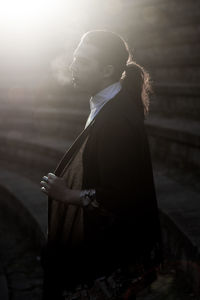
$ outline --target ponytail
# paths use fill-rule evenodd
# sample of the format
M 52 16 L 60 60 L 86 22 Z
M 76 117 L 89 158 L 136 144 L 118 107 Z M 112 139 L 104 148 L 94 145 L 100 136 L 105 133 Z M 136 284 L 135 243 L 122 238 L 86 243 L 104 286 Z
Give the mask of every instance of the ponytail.
M 123 74 L 121 79 L 123 88 L 127 90 L 137 103 L 140 108 L 142 108 L 144 117 L 148 114 L 149 108 L 149 95 L 151 91 L 150 80 L 149 74 L 144 70 L 145 69 L 133 61 L 132 61 L 127 64 L 125 68 L 125 72 Z

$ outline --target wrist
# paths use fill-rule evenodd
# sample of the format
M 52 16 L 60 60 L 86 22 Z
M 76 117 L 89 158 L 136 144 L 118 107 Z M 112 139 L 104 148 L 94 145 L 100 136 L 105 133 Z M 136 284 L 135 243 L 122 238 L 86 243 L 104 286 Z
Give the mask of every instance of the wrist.
M 70 190 L 70 194 L 69 191 L 69 189 L 66 193 L 65 198 L 65 202 L 68 204 L 85 207 L 89 206 L 90 204 L 95 207 L 98 207 L 98 204 L 96 200 L 96 193 L 95 189 L 87 189 L 83 190 Z
M 66 192 L 65 198 L 66 200 L 64 201 L 68 204 L 79 206 L 82 206 L 82 204 L 80 196 L 81 190 L 71 190 L 69 195 L 69 191 Z

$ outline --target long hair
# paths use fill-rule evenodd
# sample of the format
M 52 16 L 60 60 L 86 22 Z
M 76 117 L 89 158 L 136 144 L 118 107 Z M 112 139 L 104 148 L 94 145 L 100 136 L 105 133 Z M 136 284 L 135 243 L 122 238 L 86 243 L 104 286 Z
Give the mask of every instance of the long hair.
M 113 65 L 114 69 L 113 79 L 121 81 L 122 87 L 128 91 L 133 99 L 138 102 L 139 105 L 142 105 L 144 115 L 148 114 L 149 106 L 149 93 L 151 92 L 150 79 L 149 75 L 143 67 L 136 63 L 133 59 L 133 57 L 128 45 L 123 38 L 119 35 L 110 31 L 104 30 L 94 30 L 85 33 L 82 37 L 81 41 L 84 40 L 84 42 L 91 44 L 98 48 L 99 52 L 98 59 L 101 66 L 108 65 Z

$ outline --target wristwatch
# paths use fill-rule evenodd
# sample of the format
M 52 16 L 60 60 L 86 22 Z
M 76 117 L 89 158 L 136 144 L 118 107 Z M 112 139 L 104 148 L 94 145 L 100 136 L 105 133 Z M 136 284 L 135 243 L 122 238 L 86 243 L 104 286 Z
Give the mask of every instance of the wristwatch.
M 86 206 L 92 205 L 92 206 L 97 208 L 98 206 L 99 208 L 99 205 L 97 201 L 96 200 L 96 190 L 94 189 L 84 189 L 86 190 L 81 190 L 80 195 L 81 202 L 83 207 L 88 207 Z

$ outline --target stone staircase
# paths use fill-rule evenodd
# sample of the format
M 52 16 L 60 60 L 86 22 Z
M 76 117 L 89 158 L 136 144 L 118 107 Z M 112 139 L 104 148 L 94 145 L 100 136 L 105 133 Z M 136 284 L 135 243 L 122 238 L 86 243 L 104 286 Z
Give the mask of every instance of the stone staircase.
M 145 122 L 151 149 L 159 207 L 168 262 L 184 272 L 186 278 L 196 295 L 200 295 L 200 277 L 199 273 L 200 261 L 199 251 L 200 243 L 199 237 L 200 227 L 200 189 L 199 185 L 200 147 L 200 51 L 200 2 L 196 0 L 189 1 L 185 0 L 136 0 L 134 1 L 125 1 L 118 17 L 108 18 L 108 27 L 121 33 L 125 36 L 133 49 L 135 60 L 148 70 L 152 78 L 154 93 L 151 98 L 150 114 Z M 17 97 L 14 102 L 12 97 L 7 99 L 5 90 L 0 103 L 0 108 L 2 113 L 0 123 L 0 184 L 14 195 L 35 219 L 42 233 L 46 221 L 44 199 L 35 211 L 32 195 L 39 193 L 39 183 L 42 176 L 48 172 L 52 172 L 64 153 L 83 128 L 88 114 L 88 107 L 80 95 L 75 96 L 66 90 L 64 93 L 52 93 L 38 98 L 24 99 Z M 28 187 L 24 198 L 20 196 L 24 186 Z M 13 188 L 12 182 L 16 182 L 17 189 Z M 42 196 L 37 195 L 38 202 Z M 185 299 L 176 297 L 168 299 Z M 27 203 L 25 198 L 29 199 Z
M 75 138 L 83 128 L 83 123 L 84 119 L 83 115 L 80 111 L 72 109 L 57 109 L 45 107 L 29 108 L 24 105 L 23 109 L 4 105 L 0 108 L 4 112 L 1 119 L 0 136 L 1 147 L 0 148 L 1 160 L 6 160 L 10 162 L 17 163 L 23 168 L 29 168 L 46 172 L 50 169 L 54 169 L 59 160 Z
M 17 176 L 15 181 L 12 173 L 9 174 L 12 177 L 10 178 L 7 171 L 1 174 L 1 185 L 2 183 L 2 178 L 6 183 L 5 187 L 0 186 L 0 193 L 1 197 L 0 206 L 0 218 L 1 222 L 0 231 L 0 297 L 1 300 L 15 299 L 26 300 L 37 300 L 41 299 L 42 286 L 43 282 L 43 271 L 41 267 L 40 257 L 41 253 L 41 246 L 44 242 L 44 235 L 41 234 L 41 230 L 32 215 L 32 211 L 28 210 L 27 204 L 30 204 L 29 199 L 35 195 L 37 198 L 33 199 L 31 206 L 42 198 L 36 194 L 39 192 L 34 193 L 34 188 L 27 183 L 27 179 L 23 180 Z M 41 210 L 36 215 L 36 220 L 43 212 L 43 217 L 45 212 Z M 44 198 L 42 204 L 42 201 L 40 206 L 44 208 Z M 45 219 L 43 219 L 41 224 L 43 227 Z
M 37 232 L 35 239 L 37 242 L 37 239 L 41 243 L 45 241 L 47 234 L 47 215 L 48 209 L 46 196 L 40 192 L 40 185 L 33 182 L 26 177 L 12 171 L 12 172 L 8 170 L 1 168 L 0 175 L 0 186 L 7 190 L 8 193 L 12 195 L 19 201 L 23 208 L 23 213 L 19 213 L 19 218 L 23 217 L 23 221 L 28 227 L 32 222 L 32 227 L 34 227 Z

